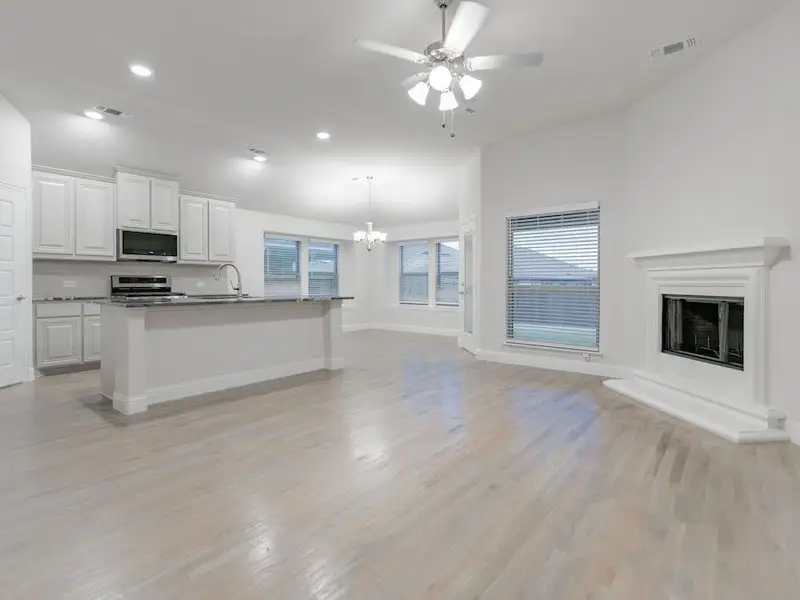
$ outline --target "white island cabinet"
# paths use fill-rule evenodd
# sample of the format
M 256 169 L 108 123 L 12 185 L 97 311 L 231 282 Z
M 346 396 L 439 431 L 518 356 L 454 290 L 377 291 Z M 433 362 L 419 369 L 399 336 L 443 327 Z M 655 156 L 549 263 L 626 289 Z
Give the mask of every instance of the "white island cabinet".
M 174 300 L 139 300 L 131 302 L 106 302 L 102 304 L 102 336 L 101 389 L 104 396 L 111 399 L 115 409 L 127 415 L 146 411 L 150 405 L 318 370 L 335 370 L 343 368 L 341 307 L 344 296 L 330 299 L 302 298 L 290 299 L 248 298 L 228 300 L 193 298 Z

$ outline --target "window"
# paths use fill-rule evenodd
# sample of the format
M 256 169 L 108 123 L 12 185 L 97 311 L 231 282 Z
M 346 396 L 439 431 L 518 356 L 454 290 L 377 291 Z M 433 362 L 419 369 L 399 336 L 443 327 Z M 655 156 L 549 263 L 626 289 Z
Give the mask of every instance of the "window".
M 300 241 L 275 237 L 264 236 L 264 290 L 265 296 L 297 296 L 301 294 L 300 251 Z
M 538 345 L 593 350 L 599 349 L 599 208 L 528 216 L 507 218 L 507 305 L 506 336 L 509 341 Z
M 429 244 L 427 241 L 401 245 L 400 250 L 399 303 L 404 304 L 420 304 L 427 305 L 429 296 L 428 292 L 429 280 Z
M 318 242 L 309 242 L 308 249 L 309 291 L 309 296 L 338 296 L 339 262 L 339 244 Z
M 437 241 L 435 245 L 436 269 L 436 279 L 435 300 L 437 305 L 454 306 L 459 305 L 459 244 L 458 240 Z

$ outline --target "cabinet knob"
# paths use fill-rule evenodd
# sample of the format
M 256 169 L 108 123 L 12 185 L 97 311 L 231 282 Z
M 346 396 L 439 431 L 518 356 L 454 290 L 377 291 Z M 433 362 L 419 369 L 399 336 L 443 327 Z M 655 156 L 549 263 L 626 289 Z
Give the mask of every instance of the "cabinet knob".
M 16 295 L 16 300 L 22 302 L 20 301 L 24 301 L 26 298 L 26 296 L 24 295 L 18 295 L 17 297 Z

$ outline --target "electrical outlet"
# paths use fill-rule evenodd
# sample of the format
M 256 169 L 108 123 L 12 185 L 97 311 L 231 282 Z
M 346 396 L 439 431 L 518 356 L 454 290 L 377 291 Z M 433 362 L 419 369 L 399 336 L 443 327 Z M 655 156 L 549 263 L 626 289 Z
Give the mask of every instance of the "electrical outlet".
M 206 282 L 201 280 L 200 280 L 196 282 L 196 287 L 199 288 L 205 288 L 206 286 Z
M 76 288 L 77 286 L 77 281 L 73 280 L 64 280 L 63 284 L 65 288 Z

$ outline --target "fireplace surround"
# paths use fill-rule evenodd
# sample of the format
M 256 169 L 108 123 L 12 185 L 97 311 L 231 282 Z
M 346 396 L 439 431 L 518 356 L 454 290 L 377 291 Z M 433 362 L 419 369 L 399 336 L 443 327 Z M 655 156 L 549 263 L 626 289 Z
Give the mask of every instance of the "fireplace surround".
M 788 441 L 784 414 L 771 405 L 767 390 L 766 372 L 767 356 L 766 332 L 770 268 L 788 254 L 788 241 L 769 237 L 754 243 L 723 247 L 643 252 L 628 256 L 645 272 L 643 365 L 629 379 L 607 380 L 605 385 L 629 397 L 699 426 L 735 442 Z

